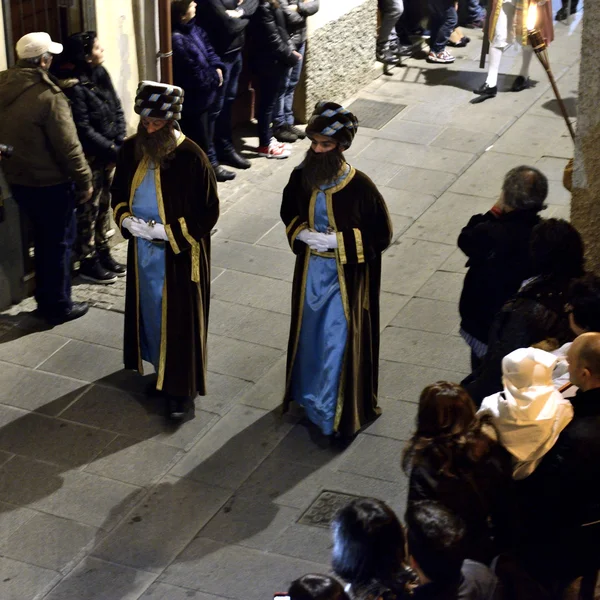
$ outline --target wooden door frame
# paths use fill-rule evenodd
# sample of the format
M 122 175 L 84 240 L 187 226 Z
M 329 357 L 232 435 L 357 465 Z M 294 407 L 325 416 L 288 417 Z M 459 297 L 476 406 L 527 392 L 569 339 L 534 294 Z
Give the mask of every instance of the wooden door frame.
M 15 54 L 14 47 L 16 40 L 12 40 L 12 17 L 10 5 L 10 0 L 1 0 L 0 8 L 3 12 L 3 20 L 7 62 L 8 66 L 14 65 L 15 61 Z M 78 0 L 81 11 L 82 25 L 82 30 L 91 30 L 96 31 L 97 27 L 96 10 L 96 0 Z

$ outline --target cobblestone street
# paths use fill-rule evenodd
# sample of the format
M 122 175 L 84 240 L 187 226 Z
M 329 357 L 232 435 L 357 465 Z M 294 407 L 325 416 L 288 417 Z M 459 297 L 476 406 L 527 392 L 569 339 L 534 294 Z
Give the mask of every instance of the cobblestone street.
M 210 312 L 208 396 L 196 399 L 195 417 L 175 430 L 165 426 L 160 404 L 142 395 L 148 379 L 122 370 L 124 279 L 105 287 L 74 280 L 73 297 L 94 304 L 86 317 L 49 329 L 28 313 L 36 306 L 30 298 L 0 316 L 0 599 L 5 600 L 217 600 L 266 600 L 306 572 L 329 572 L 330 538 L 323 512 L 336 497 L 322 497 L 309 515 L 304 515 L 323 491 L 382 498 L 401 516 L 404 512 L 407 480 L 400 466 L 401 451 L 413 428 L 418 394 L 425 385 L 440 379 L 459 381 L 469 372 L 469 349 L 458 334 L 458 303 L 466 259 L 456 247 L 457 234 L 472 214 L 485 211 L 495 202 L 505 171 L 522 163 L 539 167 L 551 181 L 546 215 L 569 218 L 570 195 L 562 186 L 562 174 L 574 148 L 544 71 L 534 58 L 532 77 L 537 85 L 520 93 L 500 92 L 495 99 L 471 106 L 472 90 L 485 80 L 478 66 L 482 30 L 470 30 L 471 45 L 451 50 L 458 60 L 450 66 L 430 65 L 423 60 L 406 59 L 406 66 L 374 80 L 356 97 L 407 106 L 381 129 L 360 128 L 346 159 L 373 179 L 386 198 L 394 227 L 394 242 L 384 255 L 382 283 L 380 402 L 384 414 L 343 451 L 316 437 L 297 414 L 280 416 L 294 263 L 279 216 L 281 194 L 292 168 L 302 160 L 308 141 L 296 143 L 290 160 L 270 161 L 253 154 L 257 138 L 244 137 L 242 150 L 252 161 L 252 168 L 219 187 L 222 213 L 212 240 L 212 296 Z M 570 26 L 558 22 L 550 56 L 557 83 L 570 108 L 576 106 L 581 35 L 579 12 Z M 520 67 L 520 57 L 513 53 L 502 62 L 499 90 L 508 90 Z M 116 234 L 113 251 L 117 261 L 126 262 L 126 245 Z

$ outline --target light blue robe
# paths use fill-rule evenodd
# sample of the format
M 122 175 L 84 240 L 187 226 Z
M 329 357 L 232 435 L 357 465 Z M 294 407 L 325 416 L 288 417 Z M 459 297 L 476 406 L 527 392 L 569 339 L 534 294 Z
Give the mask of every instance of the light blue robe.
M 136 237 L 138 283 L 140 307 L 140 342 L 142 359 L 153 364 L 157 373 L 159 363 L 161 334 L 163 289 L 165 277 L 165 244 L 153 242 Z M 159 213 L 155 181 L 155 172 L 151 164 L 142 182 L 135 192 L 132 205 L 133 215 L 147 221 L 153 219 L 158 223 L 162 223 Z
M 342 375 L 348 328 L 343 306 L 339 281 L 336 258 L 321 257 L 313 254 L 310 258 L 308 268 L 300 334 L 293 370 L 291 390 L 292 396 L 297 403 L 303 406 L 309 419 L 319 427 L 326 436 L 333 433 L 339 391 Z M 325 190 L 340 184 L 348 173 L 348 169 L 339 179 L 330 184 L 321 187 L 316 199 L 314 222 L 314 229 L 325 234 L 329 224 L 327 212 Z

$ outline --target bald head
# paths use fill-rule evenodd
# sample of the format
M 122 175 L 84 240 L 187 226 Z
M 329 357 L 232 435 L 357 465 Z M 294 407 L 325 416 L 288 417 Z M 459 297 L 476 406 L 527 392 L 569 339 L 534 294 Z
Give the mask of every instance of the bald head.
M 591 389 L 600 388 L 600 333 L 594 332 L 579 335 L 572 344 L 568 353 L 569 371 L 571 381 L 585 392 Z

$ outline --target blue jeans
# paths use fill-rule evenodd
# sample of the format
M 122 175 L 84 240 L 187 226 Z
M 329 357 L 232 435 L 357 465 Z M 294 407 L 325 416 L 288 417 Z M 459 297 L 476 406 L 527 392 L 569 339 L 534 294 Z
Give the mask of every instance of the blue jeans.
M 232 138 L 232 107 L 238 92 L 238 84 L 243 65 L 241 48 L 240 50 L 226 54 L 222 58 L 224 66 L 223 73 L 223 84 L 219 89 L 220 93 L 213 104 L 209 109 L 208 126 L 209 131 L 215 130 L 213 140 L 208 149 L 208 157 L 212 165 L 218 164 L 218 156 L 226 154 L 234 149 Z
M 258 124 L 259 146 L 268 146 L 272 137 L 272 131 L 271 124 L 273 120 L 276 108 L 277 101 L 281 93 L 284 81 L 287 66 L 275 61 L 271 61 L 264 59 L 258 59 L 254 65 L 253 71 L 258 78 L 259 88 L 259 96 L 256 113 Z
M 459 15 L 459 23 L 462 25 L 467 25 L 481 20 L 484 18 L 485 12 L 482 6 L 480 5 L 479 0 L 467 0 L 464 2 L 459 2 L 459 7 L 458 11 Z
M 35 297 L 40 313 L 46 317 L 61 317 L 72 309 L 71 290 L 71 254 L 76 232 L 75 199 L 73 186 L 70 182 L 58 185 L 45 187 L 33 187 L 17 185 L 11 186 L 13 196 L 20 208 L 28 217 L 33 227 L 34 241 L 36 282 Z
M 294 93 L 299 82 L 302 70 L 303 60 L 302 60 L 292 67 L 287 67 L 285 71 L 280 95 L 277 99 L 273 121 L 274 128 L 279 128 L 285 125 L 294 125 L 293 107 Z M 301 54 L 304 60 L 306 45 L 304 42 L 297 51 Z
M 442 52 L 445 48 L 452 33 L 456 27 L 458 22 L 458 17 L 453 0 L 429 0 L 429 8 L 430 14 L 429 18 L 430 34 L 430 50 L 436 53 Z

